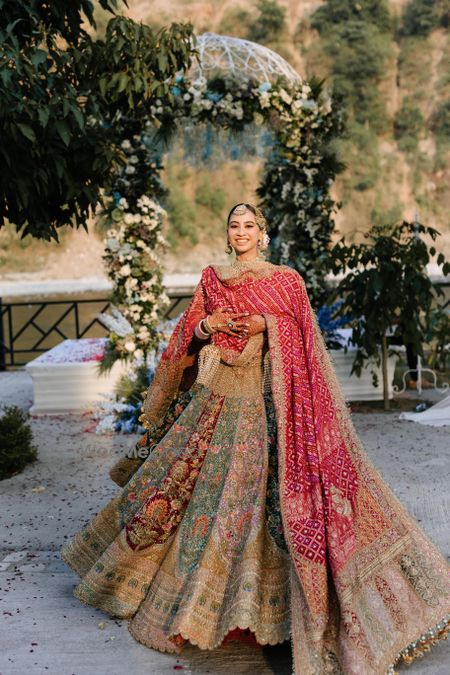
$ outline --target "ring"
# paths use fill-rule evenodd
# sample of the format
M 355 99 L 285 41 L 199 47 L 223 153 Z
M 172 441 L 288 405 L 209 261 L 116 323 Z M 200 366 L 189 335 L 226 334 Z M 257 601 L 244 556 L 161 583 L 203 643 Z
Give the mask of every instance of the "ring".
M 231 320 L 227 322 L 227 326 L 231 329 L 235 327 L 235 322 Z

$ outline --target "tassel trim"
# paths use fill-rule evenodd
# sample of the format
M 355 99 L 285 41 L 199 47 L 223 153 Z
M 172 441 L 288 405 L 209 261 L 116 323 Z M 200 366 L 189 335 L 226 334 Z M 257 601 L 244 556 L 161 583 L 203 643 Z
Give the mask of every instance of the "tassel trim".
M 429 651 L 433 646 L 443 639 L 447 639 L 450 628 L 450 614 L 447 614 L 434 626 L 428 631 L 406 646 L 398 653 L 393 662 L 386 671 L 386 675 L 402 675 L 394 667 L 402 662 L 410 665 L 413 660 L 417 658 L 423 658 L 425 652 Z
M 268 349 L 264 355 L 263 362 L 263 370 L 262 387 L 262 391 L 265 395 L 270 393 L 272 384 L 271 379 L 272 381 L 270 353 Z

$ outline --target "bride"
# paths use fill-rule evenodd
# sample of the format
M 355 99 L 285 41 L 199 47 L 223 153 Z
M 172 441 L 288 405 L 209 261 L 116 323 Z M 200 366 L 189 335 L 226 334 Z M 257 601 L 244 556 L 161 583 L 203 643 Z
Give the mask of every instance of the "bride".
M 448 563 L 396 497 L 372 463 L 358 437 L 301 275 L 289 266 L 269 263 L 261 254 L 268 242 L 264 215 L 252 204 L 239 204 L 230 211 L 227 224 L 228 246 L 237 258 L 233 264 L 205 266 L 191 302 L 178 321 L 143 402 L 141 421 L 146 431 L 129 457 L 120 458 L 109 473 L 121 489 L 104 508 L 63 546 L 60 556 L 81 579 L 73 592 L 78 599 L 116 617 L 129 618 L 129 631 L 138 642 L 161 651 L 180 653 L 186 641 L 207 650 L 248 632 L 259 645 L 291 641 L 294 675 L 381 675 L 394 673 L 395 664 L 421 655 L 450 631 L 450 583 Z

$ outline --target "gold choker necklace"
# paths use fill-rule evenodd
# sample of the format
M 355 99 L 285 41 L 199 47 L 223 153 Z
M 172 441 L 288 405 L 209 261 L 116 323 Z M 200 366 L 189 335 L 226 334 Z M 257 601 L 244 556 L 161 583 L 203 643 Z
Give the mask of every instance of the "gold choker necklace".
M 245 260 L 241 261 L 237 259 L 231 264 L 232 267 L 236 267 L 237 268 L 246 266 L 251 265 L 255 263 L 260 263 L 267 262 L 265 259 L 261 258 L 255 258 L 251 260 Z

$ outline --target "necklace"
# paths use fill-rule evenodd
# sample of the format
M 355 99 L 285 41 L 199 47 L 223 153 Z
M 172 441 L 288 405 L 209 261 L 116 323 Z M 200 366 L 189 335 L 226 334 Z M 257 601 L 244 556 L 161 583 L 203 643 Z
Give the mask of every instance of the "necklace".
M 237 259 L 230 265 L 231 268 L 236 269 L 240 269 L 251 266 L 252 265 L 256 263 L 258 264 L 267 262 L 265 259 L 261 258 L 253 258 L 255 259 L 241 261 Z

